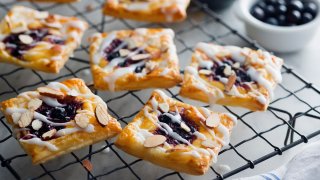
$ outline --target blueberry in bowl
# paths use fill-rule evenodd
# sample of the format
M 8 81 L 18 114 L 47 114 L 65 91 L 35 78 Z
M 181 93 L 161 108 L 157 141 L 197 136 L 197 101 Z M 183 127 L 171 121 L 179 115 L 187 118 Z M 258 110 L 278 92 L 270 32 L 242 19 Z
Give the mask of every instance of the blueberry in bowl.
M 310 22 L 317 17 L 318 7 L 314 1 L 308 0 L 261 0 L 255 3 L 252 7 L 250 11 L 251 15 L 257 19 L 261 21 L 272 25 L 281 26 L 296 26 L 305 24 Z
M 320 7 L 320 1 L 316 0 L 239 0 L 237 6 L 236 12 L 241 20 L 244 22 L 247 33 L 251 38 L 257 40 L 260 45 L 270 51 L 286 53 L 297 51 L 303 49 L 317 31 L 319 26 L 320 14 L 319 15 Z

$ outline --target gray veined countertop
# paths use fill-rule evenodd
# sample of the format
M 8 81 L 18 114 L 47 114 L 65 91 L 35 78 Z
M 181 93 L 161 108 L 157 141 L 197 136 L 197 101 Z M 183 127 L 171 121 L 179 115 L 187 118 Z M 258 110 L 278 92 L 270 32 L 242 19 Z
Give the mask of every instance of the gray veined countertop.
M 207 41 L 211 36 L 218 37 L 218 42 L 231 45 L 248 46 L 248 44 L 236 36 L 228 35 L 228 30 L 220 24 L 214 21 L 204 22 L 206 18 L 203 13 L 199 12 L 196 7 L 190 7 L 189 19 L 181 24 L 163 25 L 136 22 L 127 20 L 121 21 L 106 17 L 105 31 L 124 29 L 131 27 L 171 27 L 178 33 L 176 43 L 178 49 L 181 66 L 186 66 L 190 61 L 191 49 L 198 41 Z M 320 86 L 320 73 L 319 69 L 320 65 L 320 31 L 310 44 L 299 52 L 290 54 L 276 54 L 285 59 L 286 64 L 315 85 Z M 65 15 L 73 15 L 86 9 L 86 5 L 91 4 L 94 11 L 84 14 L 89 20 L 100 28 L 101 14 L 98 8 L 103 0 L 82 0 L 82 2 L 50 8 L 50 13 L 59 13 Z M 282 156 L 276 156 L 255 166 L 255 169 L 247 169 L 231 177 L 233 178 L 249 176 L 273 170 L 285 162 L 304 146 L 303 144 L 285 152 Z M 91 158 L 94 167 L 93 174 L 98 175 L 124 165 L 112 150 L 108 153 L 97 153 Z M 237 147 L 237 151 L 252 161 L 266 154 L 275 151 L 260 138 L 255 138 Z M 245 121 L 258 132 L 262 132 L 282 123 L 269 112 L 260 112 L 247 115 Z M 130 94 L 120 99 L 110 102 L 108 106 L 121 117 L 127 117 L 141 108 L 142 104 Z M 17 89 L 40 82 L 38 76 L 29 70 L 20 70 L 17 72 L 4 77 L 7 81 Z M 131 169 L 144 179 L 154 179 L 172 171 L 142 161 L 132 165 Z M 22 157 L 12 161 L 12 165 L 22 177 L 34 177 L 43 173 L 43 169 L 39 166 L 32 166 L 29 157 Z M 247 163 L 231 150 L 221 154 L 218 158 L 218 164 L 214 166 L 216 170 L 226 169 L 223 165 L 228 165 L 232 170 Z M 58 179 L 85 179 L 87 174 L 78 162 L 52 174 Z M 308 107 L 295 98 L 291 96 L 272 105 L 292 113 L 305 111 Z M 15 139 L 11 138 L 0 144 L 0 153 L 3 157 L 7 158 L 24 153 Z M 232 134 L 231 143 L 236 144 L 255 135 L 243 122 L 239 122 Z M 240 20 L 235 17 L 234 7 L 221 12 L 222 19 L 241 33 L 244 33 L 244 28 Z M 90 83 L 91 79 L 87 64 L 71 60 L 66 65 L 73 71 L 78 71 L 77 75 Z M 280 127 L 263 135 L 267 139 L 277 146 L 282 147 L 287 127 Z M 320 129 L 320 121 L 302 120 L 297 123 L 298 131 L 304 133 L 309 133 L 316 128 Z M 67 163 L 75 160 L 73 156 L 68 154 L 45 164 L 46 169 L 53 170 Z M 103 179 L 135 179 L 133 174 L 127 167 L 102 178 Z M 320 105 L 320 95 L 310 91 L 296 93 L 313 106 Z M 300 81 L 284 74 L 284 81 L 282 85 L 292 91 L 298 90 L 304 86 Z M 210 170 L 206 175 L 198 177 L 181 174 L 184 179 L 211 179 L 217 176 Z M 113 93 L 99 92 L 104 101 L 123 94 L 126 92 Z M 112 146 L 127 163 L 133 162 L 137 159 L 126 154 Z M 145 90 L 134 93 L 146 102 L 152 90 Z M 0 64 L 0 74 L 12 71 L 16 66 L 5 64 Z M 4 168 L 0 168 L 0 179 L 12 179 L 11 174 Z M 88 54 L 80 49 L 75 54 L 76 58 L 88 60 Z M 10 87 L 0 78 L 0 92 L 10 91 Z M 80 158 L 88 154 L 89 148 L 84 148 L 74 153 Z M 275 93 L 277 98 L 289 95 L 283 89 L 277 88 Z M 87 46 L 86 38 L 97 30 L 92 28 L 86 32 L 83 42 L 83 47 Z M 39 72 L 40 76 L 46 79 L 56 79 L 59 75 L 50 75 Z M 0 140 L 9 134 L 0 123 Z M 7 93 L 0 96 L 0 101 L 16 96 L 15 93 Z M 246 110 L 238 108 L 230 108 L 239 115 L 246 113 Z M 106 142 L 102 142 L 93 146 L 93 151 L 102 147 Z M 0 6 L 0 17 L 2 18 L 6 12 L 4 6 Z M 68 69 L 63 69 L 60 75 L 72 75 Z M 20 5 L 35 7 L 28 2 L 16 2 Z M 194 105 L 204 105 L 195 101 L 183 100 Z M 215 106 L 213 110 L 226 111 L 222 106 Z M 1 0 L 0 4 L 14 2 L 14 0 Z M 25 87 L 20 92 L 35 89 L 35 87 Z M 178 175 L 168 176 L 168 179 L 178 179 Z M 209 34 L 205 35 L 199 28 L 198 24 Z M 40 4 L 40 8 L 46 8 L 49 4 Z M 178 88 L 173 88 L 173 92 L 178 92 Z M 132 118 L 124 118 L 128 123 Z M 42 179 L 51 179 L 48 175 Z M 43 82 L 35 85 L 42 86 Z M 314 141 L 320 137 L 310 140 Z

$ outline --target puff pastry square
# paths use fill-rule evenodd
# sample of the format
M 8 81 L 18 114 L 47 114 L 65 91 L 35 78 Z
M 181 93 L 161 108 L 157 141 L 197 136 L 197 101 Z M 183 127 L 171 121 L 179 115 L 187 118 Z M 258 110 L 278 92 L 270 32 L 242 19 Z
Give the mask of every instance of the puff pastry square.
M 118 137 L 115 143 L 117 147 L 130 154 L 164 167 L 194 175 L 202 175 L 207 171 L 212 162 L 215 162 L 218 154 L 223 145 L 229 144 L 230 133 L 232 129 L 236 124 L 237 120 L 233 115 L 226 113 L 218 113 L 212 112 L 205 108 L 199 108 L 179 102 L 167 96 L 161 90 L 155 90 L 150 99 L 142 110 L 137 115 L 123 130 Z
M 127 90 L 136 90 L 148 88 L 168 88 L 174 86 L 182 81 L 179 70 L 178 57 L 176 52 L 176 48 L 173 42 L 174 32 L 170 29 L 150 29 L 140 28 L 142 29 L 113 31 L 109 33 L 95 34 L 89 40 L 91 43 L 90 50 L 91 68 L 94 80 L 94 84 L 97 89 L 114 91 Z
M 75 48 L 80 44 L 83 33 L 88 27 L 87 23 L 75 17 L 66 17 L 58 15 L 50 14 L 47 12 L 42 12 L 21 6 L 14 6 L 7 14 L 1 22 L 0 27 L 0 62 L 11 63 L 36 70 L 53 73 L 58 73 L 72 54 Z
M 107 106 L 101 98 L 93 94 L 81 79 L 74 78 L 61 82 L 50 82 L 47 86 L 38 88 L 36 91 L 31 91 L 20 94 L 18 97 L 7 100 L 1 103 L 1 109 L 5 116 L 9 124 L 11 124 L 15 133 L 17 139 L 26 152 L 31 157 L 34 164 L 43 163 L 54 158 L 75 150 L 112 137 L 121 132 L 121 127 L 119 122 L 108 114 Z
M 131 0 L 106 0 L 105 7 L 104 5 L 103 12 L 104 14 L 114 16 L 114 17 L 125 18 L 141 21 L 158 22 L 176 22 L 184 20 L 186 17 L 186 10 L 191 0 Z
M 273 91 L 277 84 L 282 81 L 281 70 L 283 60 L 267 52 L 260 50 L 254 50 L 247 48 L 243 48 L 232 46 L 221 46 L 213 44 L 199 43 L 196 47 L 192 57 L 192 64 L 185 69 L 184 81 L 179 95 L 193 99 L 198 100 L 212 104 L 218 104 L 230 106 L 237 106 L 249 109 L 253 111 L 264 111 L 268 108 L 269 103 L 273 96 Z

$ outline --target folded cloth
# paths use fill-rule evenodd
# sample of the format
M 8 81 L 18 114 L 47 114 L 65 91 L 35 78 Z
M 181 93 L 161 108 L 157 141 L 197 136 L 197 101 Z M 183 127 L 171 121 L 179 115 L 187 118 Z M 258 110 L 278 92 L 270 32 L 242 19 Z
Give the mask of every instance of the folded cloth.
M 313 143 L 312 143 L 306 147 L 299 153 L 294 156 L 289 162 L 277 169 L 267 173 L 251 177 L 242 178 L 236 179 L 239 180 L 320 180 L 320 140 L 317 141 Z

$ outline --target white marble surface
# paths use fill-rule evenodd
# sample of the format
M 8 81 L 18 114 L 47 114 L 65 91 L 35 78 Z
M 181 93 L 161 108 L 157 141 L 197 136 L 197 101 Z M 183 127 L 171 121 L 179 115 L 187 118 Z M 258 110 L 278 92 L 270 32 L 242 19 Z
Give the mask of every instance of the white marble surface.
M 236 36 L 226 36 L 228 30 L 214 21 L 204 22 L 207 18 L 203 13 L 191 11 L 189 18 L 193 21 L 186 21 L 179 24 L 165 25 L 172 28 L 177 32 L 186 31 L 178 34 L 176 42 L 178 49 L 182 68 L 190 62 L 191 49 L 184 50 L 186 47 L 180 42 L 183 41 L 190 49 L 199 41 L 208 41 L 211 35 L 218 37 L 218 42 L 232 45 L 247 46 L 247 44 Z M 320 40 L 320 30 L 312 42 L 302 51 L 292 54 L 278 54 L 285 59 L 286 64 L 290 66 L 297 72 L 320 87 L 320 82 L 318 78 L 320 74 L 318 68 L 320 65 L 320 46 L 317 45 Z M 236 175 L 231 178 L 249 176 L 269 171 L 276 168 L 285 162 L 297 152 L 304 145 L 300 145 L 286 152 L 281 156 L 277 156 L 266 161 L 258 165 L 253 169 L 248 169 Z M 259 133 L 283 122 L 269 112 L 261 112 L 248 115 L 243 119 Z M 260 138 L 256 138 L 238 147 L 237 150 L 246 157 L 253 160 L 274 151 L 270 146 Z M 112 151 L 106 154 L 100 152 L 93 157 L 92 162 L 94 166 L 93 174 L 97 175 L 124 165 Z M 133 97 L 129 95 L 120 100 L 114 101 L 109 103 L 109 107 L 122 117 L 128 116 L 141 108 L 142 104 Z M 139 162 L 131 167 L 137 174 L 144 179 L 154 179 L 171 171 L 166 169 L 160 168 L 147 162 Z M 22 70 L 15 74 L 4 77 L 13 85 L 17 88 L 39 82 L 38 77 L 29 70 Z M 25 157 L 13 161 L 12 166 L 24 177 L 33 177 L 43 173 L 42 169 L 38 166 L 31 166 L 30 158 Z M 223 169 L 221 165 L 228 165 L 232 170 L 247 163 L 237 155 L 234 151 L 230 150 L 219 156 L 219 163 L 213 167 L 219 169 Z M 79 164 L 69 166 L 61 171 L 52 174 L 59 179 L 86 179 L 86 173 L 81 166 Z M 284 109 L 293 114 L 297 112 L 303 112 L 309 108 L 294 97 L 291 97 L 273 104 L 272 106 Z M 50 9 L 50 12 L 59 13 L 66 15 L 74 15 L 73 7 L 84 10 L 89 1 L 95 9 L 98 5 L 95 0 L 84 0 L 80 3 L 76 3 L 71 6 L 66 5 L 57 7 Z M 239 122 L 237 127 L 232 134 L 231 143 L 236 144 L 255 135 L 253 131 L 246 126 L 243 122 Z M 15 139 L 11 139 L 0 145 L 0 153 L 5 157 L 10 157 L 19 154 L 23 154 L 23 152 Z M 263 135 L 267 139 L 277 146 L 282 147 L 287 128 L 283 126 Z M 128 24 L 133 27 L 148 25 L 147 23 L 137 23 L 133 21 L 113 21 L 110 17 L 106 17 L 107 24 L 105 26 L 106 31 L 121 29 L 126 28 Z M 220 13 L 225 21 L 240 32 L 244 33 L 244 29 L 242 23 L 235 17 L 233 8 L 230 8 Z M 298 121 L 298 131 L 307 134 L 320 127 L 320 122 L 309 118 L 304 118 Z M 70 155 L 67 155 L 45 164 L 46 168 L 53 170 L 75 159 Z M 302 88 L 303 84 L 291 76 L 285 75 L 282 85 L 292 91 Z M 298 95 L 313 105 L 320 105 L 320 96 L 310 91 L 304 91 Z M 117 178 L 126 179 L 134 179 L 133 174 L 127 169 L 123 169 L 103 178 L 113 179 Z M 99 23 L 101 19 L 100 11 L 97 10 L 85 15 L 95 24 Z M 215 177 L 214 173 L 210 169 L 207 174 L 201 177 L 197 177 L 181 174 L 186 179 L 211 179 Z M 87 83 L 92 82 L 89 70 L 82 70 L 77 75 L 86 80 Z M 74 61 L 68 61 L 67 66 L 74 70 L 88 66 L 85 64 L 80 64 Z M 105 100 L 122 94 L 125 92 L 113 93 L 99 92 L 99 94 Z M 146 90 L 135 93 L 146 102 L 152 90 Z M 12 179 L 12 177 L 6 169 L 0 167 L 0 179 Z M 4 64 L 0 64 L 0 74 L 16 68 L 15 66 Z M 75 52 L 75 57 L 87 60 L 89 55 L 83 51 Z M 289 94 L 279 87 L 276 90 L 276 98 L 283 97 Z M 131 163 L 135 158 L 117 150 L 122 158 Z M 75 152 L 80 158 L 87 154 L 88 147 Z M 1 79 L 0 93 L 10 89 Z M 241 115 L 248 111 L 238 108 L 230 108 L 239 115 Z M 1 139 L 8 135 L 1 124 L 0 129 L 0 135 Z M 39 73 L 42 77 L 50 79 L 58 77 L 57 75 L 50 75 L 43 73 Z M 7 99 L 16 95 L 13 93 L 0 96 L 0 100 Z M 199 24 L 208 34 L 204 35 L 200 28 L 192 28 Z M 220 106 L 215 106 L 213 110 L 222 111 L 227 111 Z M 197 102 L 184 99 L 186 102 L 196 105 L 203 105 Z M 93 149 L 98 149 L 106 143 L 100 143 L 93 146 Z M 288 117 L 283 114 L 278 113 L 276 114 L 288 121 Z M 2 18 L 5 13 L 4 9 L 0 7 L 0 15 Z M 19 2 L 20 5 L 33 6 L 27 2 Z M 60 75 L 69 74 L 67 70 L 63 69 Z M 86 33 L 85 37 L 94 32 L 93 28 Z M 21 89 L 20 92 L 33 89 L 34 87 Z M 171 176 L 166 179 L 178 179 L 178 176 Z M 178 88 L 173 88 L 173 92 L 178 92 Z M 129 122 L 132 118 L 126 118 L 125 121 Z M 164 25 L 153 25 L 150 26 L 160 27 Z M 88 44 L 84 38 L 83 45 Z M 4 0 L 4 2 L 10 2 L 14 0 Z M 42 179 L 50 179 L 47 175 Z M 44 84 L 37 84 L 38 87 Z M 40 5 L 44 7 L 47 5 Z

